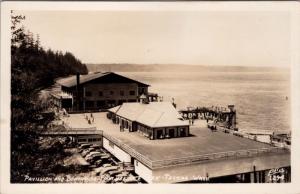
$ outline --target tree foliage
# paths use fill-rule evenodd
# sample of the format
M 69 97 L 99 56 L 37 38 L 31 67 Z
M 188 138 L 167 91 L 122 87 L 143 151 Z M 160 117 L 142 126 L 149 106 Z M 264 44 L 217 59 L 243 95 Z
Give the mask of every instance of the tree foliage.
M 41 124 L 41 113 L 44 107 L 41 104 L 38 98 L 40 90 L 51 86 L 56 78 L 78 73 L 87 74 L 87 67 L 70 52 L 62 53 L 64 52 L 54 51 L 50 49 L 46 50 L 42 47 L 39 35 L 35 36 L 32 32 L 28 31 L 21 25 L 25 17 L 21 15 L 15 15 L 12 12 L 11 19 L 11 182 L 20 182 L 24 181 L 24 175 L 29 174 L 39 175 L 47 167 L 50 160 L 48 154 L 42 161 L 46 162 L 43 167 L 38 167 L 34 161 L 38 161 L 43 153 L 49 153 L 49 151 L 41 152 L 39 149 L 38 137 L 36 133 L 37 125 Z M 35 169 L 41 169 L 37 173 Z
M 87 73 L 87 66 L 84 64 L 71 53 L 69 52 L 64 53 L 60 51 L 54 51 L 50 49 L 46 50 L 41 46 L 40 39 L 38 33 L 35 38 L 33 33 L 25 30 L 25 28 L 21 25 L 26 16 L 16 15 L 12 13 L 11 18 L 11 109 L 12 113 L 11 122 L 12 130 L 17 129 L 24 128 L 24 124 L 29 123 L 34 123 L 37 114 L 41 109 L 37 100 L 38 92 L 42 89 L 51 86 L 56 78 L 78 73 L 85 74 Z

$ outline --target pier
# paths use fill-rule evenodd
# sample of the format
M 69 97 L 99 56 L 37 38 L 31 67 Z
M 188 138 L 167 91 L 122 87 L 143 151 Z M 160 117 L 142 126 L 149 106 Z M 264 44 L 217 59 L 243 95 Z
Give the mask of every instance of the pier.
M 235 129 L 236 127 L 236 110 L 234 109 L 234 105 L 228 105 L 228 107 L 213 107 L 215 106 L 209 107 L 189 107 L 185 109 L 180 110 L 179 112 L 182 116 L 184 119 L 188 120 L 193 119 L 191 120 L 198 119 L 203 119 L 208 121 L 211 120 L 215 121 L 215 123 L 220 123 L 225 127 L 229 129 Z
M 191 128 L 191 137 L 156 140 L 147 140 L 139 132 L 120 132 L 119 127 L 106 117 L 106 113 L 94 113 L 95 123 L 89 125 L 86 121 L 83 114 L 70 114 L 70 117 L 65 118 L 71 129 L 74 128 L 95 127 L 99 130 L 103 130 L 103 147 L 110 152 L 122 162 L 130 162 L 134 167 L 136 173 L 149 183 L 172 183 L 188 181 L 194 181 L 194 177 L 208 177 L 213 181 L 217 181 L 220 177 L 240 176 L 242 182 L 268 182 L 269 178 L 268 175 L 270 170 L 280 168 L 284 168 L 288 173 L 283 182 L 288 181 L 290 176 L 288 171 L 290 164 L 290 152 L 288 149 L 272 146 L 272 145 L 237 136 L 230 133 L 228 134 L 221 131 L 213 132 L 206 127 L 206 121 L 202 120 L 196 120 L 201 124 Z M 170 179 L 170 177 L 186 177 L 186 180 L 178 180 Z

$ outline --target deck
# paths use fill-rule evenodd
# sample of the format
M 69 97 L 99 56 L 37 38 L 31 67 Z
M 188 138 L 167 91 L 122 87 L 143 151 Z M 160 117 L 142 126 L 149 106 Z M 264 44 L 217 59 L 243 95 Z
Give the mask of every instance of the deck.
M 95 127 L 99 130 L 103 130 L 104 133 L 117 139 L 152 161 L 167 160 L 179 158 L 183 158 L 200 155 L 204 155 L 217 153 L 232 152 L 250 150 L 265 149 L 273 149 L 274 147 L 268 144 L 263 143 L 221 132 L 212 132 L 205 127 L 205 121 L 197 121 L 196 126 L 190 128 L 191 137 L 156 140 L 150 140 L 138 132 L 120 132 L 119 126 L 112 123 L 112 121 L 107 119 L 105 113 L 93 113 L 95 120 L 94 124 L 89 124 L 84 118 L 84 114 L 72 114 L 64 121 L 71 127 L 78 127 L 82 128 L 87 127 Z

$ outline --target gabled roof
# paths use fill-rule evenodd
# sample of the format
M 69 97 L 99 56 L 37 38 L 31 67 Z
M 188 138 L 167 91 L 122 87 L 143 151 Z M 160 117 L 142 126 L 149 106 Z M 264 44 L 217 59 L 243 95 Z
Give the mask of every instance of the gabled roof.
M 110 109 L 109 110 L 110 112 L 115 113 L 119 110 L 120 106 L 116 106 Z
M 149 85 L 135 80 L 129 78 L 115 73 L 113 72 L 98 72 L 94 73 L 91 73 L 83 75 L 80 75 L 80 84 L 81 84 L 94 81 L 94 80 L 98 80 L 100 83 L 102 80 L 107 82 L 107 79 L 109 79 L 116 82 L 121 83 L 122 81 L 128 83 L 128 82 L 133 83 L 131 82 L 136 83 L 140 85 L 146 86 L 150 86 Z M 57 83 L 63 86 L 68 87 L 73 87 L 77 85 L 76 75 L 72 75 L 74 76 L 71 76 L 57 80 Z
M 171 103 L 172 102 L 150 102 L 149 104 L 135 103 L 124 103 L 121 105 L 108 110 L 111 112 L 113 112 L 122 117 L 128 119 L 132 121 L 135 121 L 153 128 L 158 127 L 184 126 L 188 126 L 189 125 L 188 121 L 183 121 L 181 116 Z

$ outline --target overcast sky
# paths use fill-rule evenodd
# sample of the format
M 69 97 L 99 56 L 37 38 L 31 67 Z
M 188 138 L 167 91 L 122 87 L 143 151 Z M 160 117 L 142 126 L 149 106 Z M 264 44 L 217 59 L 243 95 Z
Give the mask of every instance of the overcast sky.
M 56 50 L 69 51 L 85 63 L 125 63 L 148 64 L 182 64 L 205 65 L 233 65 L 250 66 L 254 65 L 273 66 L 286 66 L 290 64 L 290 20 L 288 12 L 246 12 L 220 11 L 216 12 L 200 11 L 196 12 L 188 11 L 175 11 L 171 12 L 161 11 L 145 11 L 141 12 L 133 11 L 59 11 L 29 11 L 24 12 L 18 11 L 26 16 L 26 20 L 23 22 L 25 27 L 34 33 L 40 35 L 41 42 L 44 47 Z

